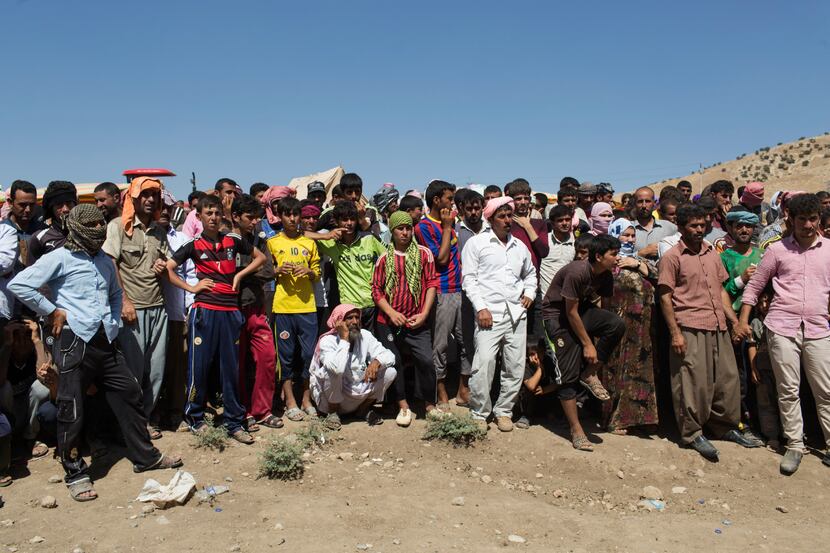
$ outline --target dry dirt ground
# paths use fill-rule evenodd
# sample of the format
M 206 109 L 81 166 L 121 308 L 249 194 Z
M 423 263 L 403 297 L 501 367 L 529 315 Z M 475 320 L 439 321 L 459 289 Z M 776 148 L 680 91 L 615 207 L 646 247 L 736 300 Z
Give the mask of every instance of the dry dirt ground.
M 380 427 L 369 428 L 359 421 L 346 424 L 333 443 L 311 455 L 304 478 L 294 483 L 256 479 L 258 456 L 271 434 L 287 432 L 305 423 L 287 423 L 284 430 L 260 430 L 255 446 L 232 445 L 222 453 L 195 450 L 190 435 L 168 433 L 156 444 L 167 453 L 181 455 L 199 485 L 216 484 L 231 487 L 211 505 L 191 499 L 186 505 L 146 514 L 134 499 L 148 476 L 167 483 L 173 471 L 134 474 L 128 461 L 122 458 L 96 482 L 99 500 L 83 504 L 72 501 L 62 483 L 48 482 L 62 471 L 52 457 L 28 463 L 30 474 L 1 491 L 6 505 L 0 509 L 0 551 L 156 552 L 191 551 L 397 552 L 494 551 L 514 550 L 591 552 L 768 551 L 825 551 L 830 537 L 830 470 L 814 455 L 806 456 L 799 472 L 789 479 L 778 474 L 779 456 L 765 449 L 745 450 L 733 444 L 719 443 L 722 461 L 714 465 L 660 437 L 643 438 L 595 433 L 595 453 L 575 452 L 556 423 L 501 435 L 492 425 L 488 439 L 467 450 L 421 440 L 426 424 L 420 419 L 408 429 L 400 429 L 389 419 Z M 652 512 L 636 507 L 645 486 L 657 486 L 665 496 L 666 509 Z M 46 494 L 57 497 L 58 508 L 44 509 L 39 503 Z M 30 542 L 37 535 L 44 541 Z

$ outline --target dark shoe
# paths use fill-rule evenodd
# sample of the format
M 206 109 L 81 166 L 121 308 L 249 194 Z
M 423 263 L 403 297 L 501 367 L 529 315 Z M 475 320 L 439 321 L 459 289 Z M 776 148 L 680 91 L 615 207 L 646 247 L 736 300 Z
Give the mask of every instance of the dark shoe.
M 787 449 L 780 463 L 780 472 L 785 475 L 793 475 L 798 469 L 803 456 L 803 452 L 793 449 Z
M 754 441 L 736 429 L 732 429 L 725 434 L 722 438 L 725 441 L 730 441 L 746 448 L 754 448 L 761 447 L 763 444 L 756 436 Z
M 750 427 L 744 427 L 746 428 L 742 431 L 742 435 L 748 440 L 752 442 L 758 444 L 753 447 L 762 447 L 765 445 L 763 439 L 756 434 Z
M 710 461 L 715 462 L 719 461 L 719 452 L 709 440 L 702 435 L 694 439 L 688 446 L 698 452 L 701 456 Z
M 826 466 L 830 467 L 830 449 L 828 449 L 822 459 L 822 463 Z

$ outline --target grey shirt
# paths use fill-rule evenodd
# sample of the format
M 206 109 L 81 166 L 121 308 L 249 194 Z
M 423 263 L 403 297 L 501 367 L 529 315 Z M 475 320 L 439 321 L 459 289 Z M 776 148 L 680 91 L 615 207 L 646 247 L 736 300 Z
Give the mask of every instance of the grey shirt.
M 635 249 L 638 251 L 652 244 L 656 244 L 661 240 L 678 232 L 677 226 L 668 221 L 663 220 L 653 219 L 652 228 L 648 230 L 636 221 L 634 226 L 636 234 Z

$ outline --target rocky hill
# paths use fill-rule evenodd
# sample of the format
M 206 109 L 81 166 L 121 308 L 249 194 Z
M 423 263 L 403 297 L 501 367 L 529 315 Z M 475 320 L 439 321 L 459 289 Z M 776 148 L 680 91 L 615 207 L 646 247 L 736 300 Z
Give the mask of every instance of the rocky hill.
M 692 182 L 694 193 L 698 193 L 706 186 L 718 180 L 725 179 L 734 183 L 736 187 L 754 181 L 766 182 L 765 191 L 768 199 L 774 191 L 782 189 L 796 189 L 814 192 L 821 190 L 830 190 L 830 132 L 816 137 L 802 137 L 793 142 L 761 147 L 751 153 L 745 153 L 738 156 L 733 160 L 717 163 L 692 174 L 676 178 L 664 180 L 651 185 L 656 191 L 667 185 L 675 185 L 681 180 Z

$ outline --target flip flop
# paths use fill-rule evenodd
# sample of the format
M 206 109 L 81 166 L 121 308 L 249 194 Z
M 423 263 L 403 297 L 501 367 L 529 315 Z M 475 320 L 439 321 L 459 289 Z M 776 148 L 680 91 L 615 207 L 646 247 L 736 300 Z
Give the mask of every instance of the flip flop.
M 311 405 L 307 407 L 302 409 L 303 412 L 311 418 L 317 418 L 318 414 L 316 410 L 313 406 L 312 407 Z
M 381 415 L 375 411 L 370 409 L 366 414 L 365 419 L 369 426 L 374 426 L 383 424 L 383 419 Z
M 330 413 L 324 418 L 323 423 L 324 427 L 330 430 L 334 431 L 338 431 L 341 429 L 342 425 L 341 419 L 337 413 Z
M 290 420 L 294 422 L 298 422 L 304 420 L 305 414 L 301 409 L 297 407 L 292 408 L 287 410 L 284 415 L 286 417 Z
M 245 422 L 245 426 L 246 430 L 250 433 L 256 432 L 260 430 L 259 426 L 253 416 L 248 416 Z
M 7 474 L 3 474 L 5 475 L 0 476 L 0 488 L 2 488 L 7 487 L 13 483 L 13 477 Z
M 89 478 L 85 478 L 67 485 L 70 495 L 74 501 L 85 502 L 95 500 L 98 496 L 93 487 L 91 480 Z M 92 492 L 92 495 L 82 496 L 80 495 L 88 492 Z
M 158 429 L 148 425 L 147 430 L 151 440 L 156 440 L 161 439 L 163 435 L 161 431 Z
M 41 458 L 49 453 L 49 447 L 44 443 L 39 441 L 35 441 L 32 448 L 31 457 L 32 459 Z

